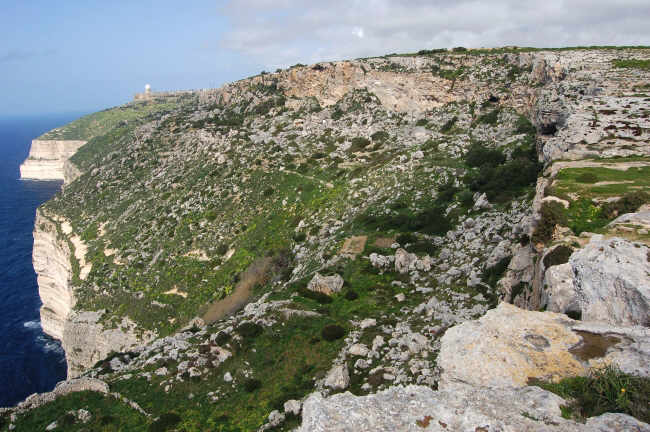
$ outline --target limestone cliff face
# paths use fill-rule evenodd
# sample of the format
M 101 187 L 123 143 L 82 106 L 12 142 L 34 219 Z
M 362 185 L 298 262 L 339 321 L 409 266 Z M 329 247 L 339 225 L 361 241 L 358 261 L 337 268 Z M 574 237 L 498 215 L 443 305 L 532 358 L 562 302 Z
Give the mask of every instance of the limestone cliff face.
M 43 304 L 40 311 L 42 327 L 45 333 L 61 341 L 66 354 L 69 379 L 77 376 L 113 351 L 123 351 L 143 341 L 151 340 L 155 335 L 151 333 L 138 334 L 135 324 L 126 317 L 113 328 L 109 328 L 100 322 L 104 311 L 85 311 L 73 310 L 76 301 L 72 285 L 73 271 L 72 261 L 76 260 L 79 265 L 79 279 L 84 280 L 92 267 L 85 260 L 86 248 L 82 241 L 72 230 L 69 223 L 56 215 L 45 214 L 43 210 L 39 209 L 36 216 L 34 232 L 33 264 L 36 272 L 40 296 Z
M 44 215 L 40 208 L 36 215 L 34 232 L 33 263 L 37 278 L 41 300 L 43 304 L 41 308 L 41 324 L 45 333 L 57 339 L 62 339 L 65 322 L 75 302 L 74 294 L 70 286 L 70 281 L 72 277 L 72 270 L 70 260 L 70 249 L 68 243 L 60 237 L 55 223 Z
M 31 146 L 29 155 L 25 162 L 20 166 L 21 178 L 25 179 L 48 180 L 64 180 L 64 163 L 87 141 L 73 140 L 33 140 Z

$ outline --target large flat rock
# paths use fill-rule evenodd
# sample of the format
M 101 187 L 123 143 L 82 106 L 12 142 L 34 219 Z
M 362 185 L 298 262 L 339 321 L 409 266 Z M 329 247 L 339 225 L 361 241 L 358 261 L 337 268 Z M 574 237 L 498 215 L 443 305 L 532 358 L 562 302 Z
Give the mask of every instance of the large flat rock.
M 585 323 L 573 320 L 560 313 L 527 311 L 502 302 L 496 309 L 491 310 L 478 320 L 465 322 L 449 329 L 442 338 L 438 363 L 441 373 L 439 385 L 442 390 L 461 384 L 492 387 L 521 387 L 527 385 L 531 379 L 557 380 L 569 376 L 585 375 L 590 368 L 610 363 L 618 364 L 624 372 L 646 376 L 650 375 L 650 329 L 639 327 L 616 327 L 602 323 Z
M 620 430 L 650 431 L 650 426 L 624 414 L 607 414 L 589 419 L 585 425 L 561 418 L 560 406 L 566 403 L 562 398 L 537 387 L 498 389 L 477 388 L 469 386 L 461 386 L 451 391 L 435 391 L 425 386 L 396 386 L 375 394 L 359 397 L 347 392 L 324 398 L 318 393 L 312 394 L 303 404 L 302 424 L 298 431 L 302 432 L 421 431 L 612 431 Z

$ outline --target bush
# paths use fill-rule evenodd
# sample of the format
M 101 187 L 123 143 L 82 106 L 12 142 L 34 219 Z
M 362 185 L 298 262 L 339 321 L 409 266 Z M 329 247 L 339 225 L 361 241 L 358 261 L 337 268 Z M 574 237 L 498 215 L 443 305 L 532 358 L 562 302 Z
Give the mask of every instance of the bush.
M 552 266 L 556 265 L 560 265 L 568 262 L 569 258 L 573 252 L 572 248 L 564 245 L 560 245 L 555 248 L 547 254 L 544 258 L 543 263 L 545 268 L 547 269 Z
M 532 236 L 532 241 L 535 243 L 546 243 L 551 240 L 555 226 L 558 225 L 567 226 L 567 221 L 566 210 L 560 203 L 553 201 L 546 201 L 542 203 L 541 210 L 541 218 Z
M 389 138 L 389 134 L 382 130 L 374 133 L 371 136 L 372 141 L 382 143 L 388 140 Z
M 398 235 L 396 238 L 396 242 L 403 246 L 410 243 L 414 243 L 418 240 L 416 236 L 411 233 L 405 233 Z
M 491 125 L 496 125 L 498 121 L 498 118 L 500 111 L 499 107 L 487 113 L 483 114 L 479 116 L 478 121 L 480 123 Z
M 300 296 L 314 300 L 320 304 L 327 304 L 332 303 L 332 298 L 325 294 L 324 293 L 312 291 L 305 288 L 300 288 L 298 292 Z
M 588 172 L 589 173 L 584 173 L 580 175 L 576 178 L 576 181 L 582 183 L 594 183 L 598 182 L 598 178 L 595 174 Z
M 265 196 L 269 196 L 273 194 L 274 193 L 274 189 L 272 187 L 268 187 L 263 191 L 263 195 Z
M 224 331 L 222 331 L 217 334 L 215 341 L 218 345 L 222 346 L 224 345 L 231 339 L 231 335 Z
M 294 234 L 293 238 L 296 243 L 300 243 L 304 241 L 306 238 L 306 234 L 303 232 L 299 232 Z
M 157 420 L 150 425 L 149 430 L 151 432 L 163 432 L 167 431 L 171 429 L 175 426 L 181 421 L 181 417 L 177 414 L 173 412 L 169 412 L 161 415 L 158 420 Z
M 644 204 L 650 202 L 650 194 L 644 191 L 637 191 L 625 194 L 622 198 L 616 201 L 605 203 L 602 208 L 602 214 L 608 219 L 614 218 L 622 214 L 634 212 Z
M 564 411 L 568 414 L 572 413 L 579 419 L 600 415 L 607 412 L 615 412 L 628 414 L 644 422 L 650 422 L 650 377 L 641 377 L 625 374 L 615 366 L 609 365 L 601 369 L 592 369 L 587 377 L 574 377 L 566 378 L 557 383 L 545 382 L 536 382 L 535 385 L 557 394 L 566 399 L 574 401 Z
M 362 150 L 366 147 L 371 143 L 367 138 L 361 137 L 356 137 L 351 140 L 351 145 L 349 151 L 352 152 L 357 152 Z
M 348 300 L 352 301 L 358 299 L 359 295 L 354 291 L 352 290 L 350 290 L 345 293 L 345 299 Z
M 263 332 L 263 327 L 255 323 L 251 322 L 245 322 L 237 327 L 237 331 L 242 337 L 247 338 L 255 338 Z
M 504 154 L 498 149 L 492 149 L 485 147 L 478 143 L 474 143 L 469 149 L 465 156 L 465 163 L 471 167 L 481 167 L 485 165 L 492 166 L 496 166 L 504 163 L 506 158 Z
M 441 127 L 440 132 L 443 133 L 447 133 L 452 129 L 456 122 L 457 122 L 458 118 L 459 117 L 455 116 L 453 118 L 449 120 Z
M 532 135 L 536 134 L 536 129 L 534 125 L 524 116 L 520 116 L 517 121 L 515 133 L 520 134 L 528 134 Z
M 424 127 L 428 125 L 428 123 L 427 119 L 423 118 L 419 119 L 418 120 L 416 123 L 416 126 Z
M 333 341 L 341 338 L 345 336 L 345 332 L 344 328 L 338 325 L 327 325 L 322 329 L 321 334 L 322 338 L 327 341 Z
M 256 390 L 260 388 L 261 388 L 262 384 L 260 380 L 256 379 L 246 379 L 243 384 L 243 386 L 246 392 L 251 393 Z
M 58 423 L 63 426 L 71 426 L 75 424 L 76 422 L 76 417 L 71 413 L 65 413 L 58 421 Z
M 462 190 L 458 195 L 458 200 L 463 207 L 468 208 L 468 209 L 473 207 L 474 203 L 473 195 L 474 195 L 471 191 L 467 190 Z

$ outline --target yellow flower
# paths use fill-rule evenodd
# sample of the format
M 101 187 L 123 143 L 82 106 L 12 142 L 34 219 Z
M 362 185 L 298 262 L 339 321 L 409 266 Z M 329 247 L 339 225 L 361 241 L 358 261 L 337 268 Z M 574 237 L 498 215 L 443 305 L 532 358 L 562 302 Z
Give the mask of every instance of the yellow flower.
M 625 393 L 626 389 L 625 391 L 625 388 L 621 388 L 621 393 Z

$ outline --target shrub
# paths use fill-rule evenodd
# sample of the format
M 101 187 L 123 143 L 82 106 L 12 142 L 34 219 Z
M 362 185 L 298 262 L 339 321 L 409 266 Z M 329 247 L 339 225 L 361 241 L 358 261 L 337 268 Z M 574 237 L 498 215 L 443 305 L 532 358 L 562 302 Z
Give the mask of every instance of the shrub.
M 543 261 L 544 267 L 547 269 L 552 266 L 556 265 L 560 265 L 568 262 L 569 258 L 573 252 L 572 248 L 564 245 L 560 245 L 553 249 L 553 250 L 546 254 Z
M 350 301 L 358 299 L 359 295 L 354 291 L 352 290 L 350 290 L 346 292 L 344 297 L 345 297 L 346 300 L 350 300 Z
M 492 166 L 496 166 L 505 162 L 505 155 L 498 149 L 490 149 L 478 143 L 474 143 L 469 149 L 465 156 L 465 163 L 471 167 L 481 167 L 485 165 Z
M 609 365 L 601 369 L 592 369 L 587 377 L 574 377 L 566 378 L 556 383 L 546 382 L 536 382 L 535 385 L 557 394 L 564 398 L 573 401 L 566 411 L 573 412 L 579 419 L 600 415 L 606 412 L 615 412 L 628 414 L 644 422 L 650 422 L 650 378 L 630 375 L 624 373 L 615 366 Z
M 63 426 L 71 426 L 75 424 L 76 422 L 76 417 L 71 413 L 66 413 L 60 418 L 58 422 Z
M 299 243 L 303 242 L 306 238 L 306 233 L 303 232 L 299 232 L 294 234 L 293 238 L 295 242 Z
M 312 291 L 305 288 L 300 288 L 298 292 L 300 296 L 314 300 L 320 304 L 328 304 L 332 302 L 332 298 L 325 294 L 324 293 Z
M 242 337 L 247 338 L 255 338 L 263 332 L 263 327 L 255 323 L 251 322 L 245 322 L 237 327 L 237 331 Z
M 546 243 L 552 238 L 553 232 L 556 225 L 560 225 L 567 226 L 567 218 L 565 209 L 560 203 L 553 201 L 546 201 L 542 203 L 541 212 L 541 218 L 532 236 L 533 243 Z
M 483 114 L 479 116 L 478 121 L 480 123 L 491 125 L 496 125 L 498 121 L 498 118 L 500 111 L 499 107 L 487 113 Z
M 423 118 L 419 119 L 418 120 L 416 123 L 416 126 L 427 126 L 428 124 L 428 123 L 427 119 Z
M 171 429 L 175 426 L 181 421 L 181 417 L 177 414 L 173 412 L 169 412 L 161 415 L 158 420 L 154 421 L 150 426 L 149 429 L 150 432 L 163 432 L 167 431 Z
M 363 150 L 366 147 L 370 144 L 370 140 L 366 138 L 362 137 L 356 137 L 351 140 L 351 145 L 349 151 L 351 152 L 355 152 Z
M 246 392 L 251 393 L 256 390 L 260 388 L 261 388 L 262 384 L 260 380 L 256 379 L 246 379 L 243 384 L 243 386 Z
M 534 125 L 524 116 L 520 116 L 516 123 L 516 128 L 515 132 L 518 134 L 529 134 L 533 135 L 536 134 L 536 129 Z
M 650 202 L 650 194 L 644 191 L 637 191 L 625 194 L 622 198 L 616 201 L 605 203 L 602 207 L 602 213 L 607 219 L 611 219 L 619 215 L 636 211 L 642 205 Z
M 443 133 L 447 133 L 452 129 L 456 122 L 457 122 L 458 118 L 459 117 L 455 116 L 449 120 L 441 127 L 440 132 Z
M 322 338 L 327 341 L 333 341 L 341 338 L 345 336 L 345 332 L 344 328 L 338 325 L 333 324 L 325 326 L 322 330 L 321 333 Z
M 389 134 L 382 130 L 376 132 L 371 135 L 371 138 L 373 142 L 378 142 L 382 143 L 388 140 L 389 138 Z
M 467 190 L 462 190 L 458 195 L 458 200 L 463 207 L 468 208 L 472 208 L 474 204 L 473 194 L 471 191 Z
M 579 175 L 576 179 L 576 181 L 582 183 L 595 183 L 598 181 L 598 177 L 593 173 L 589 172 Z
M 411 233 L 405 233 L 398 235 L 396 238 L 396 242 L 403 246 L 406 244 L 410 243 L 414 243 L 417 241 L 417 237 Z
M 268 187 L 263 191 L 263 195 L 265 196 L 269 196 L 273 194 L 274 193 L 274 189 L 272 187 Z

